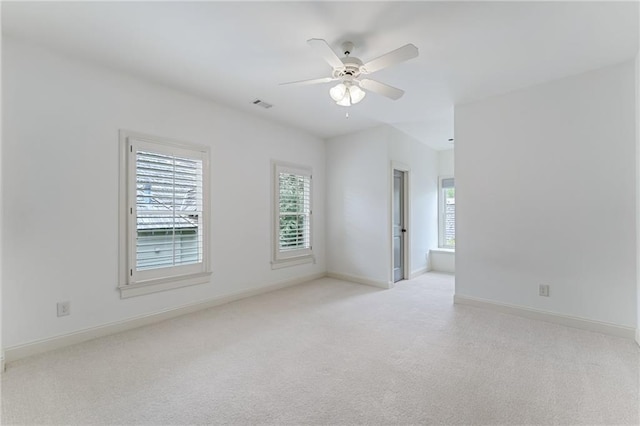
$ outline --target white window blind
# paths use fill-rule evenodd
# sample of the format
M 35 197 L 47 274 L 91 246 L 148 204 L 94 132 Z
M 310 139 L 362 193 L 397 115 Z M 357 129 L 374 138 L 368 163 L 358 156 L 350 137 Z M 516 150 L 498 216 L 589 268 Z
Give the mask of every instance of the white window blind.
M 150 291 L 131 290 L 131 286 L 135 287 L 157 285 L 155 291 L 208 281 L 208 192 L 208 148 L 122 131 L 121 136 L 125 146 L 126 178 L 121 180 L 126 192 L 126 227 L 123 231 L 126 242 L 126 272 L 120 287 L 123 294 L 128 291 L 132 295 L 143 294 Z
M 202 262 L 203 247 L 202 218 L 203 195 L 202 188 L 202 160 L 181 157 L 140 150 L 136 152 L 136 270 L 141 270 L 170 267 Z
M 276 165 L 276 231 L 277 236 L 275 261 L 310 255 L 312 250 L 311 233 L 311 184 L 312 178 L 310 170 Z
M 455 178 L 440 178 L 440 198 L 439 202 L 440 206 L 439 233 L 439 246 L 443 248 L 455 248 Z

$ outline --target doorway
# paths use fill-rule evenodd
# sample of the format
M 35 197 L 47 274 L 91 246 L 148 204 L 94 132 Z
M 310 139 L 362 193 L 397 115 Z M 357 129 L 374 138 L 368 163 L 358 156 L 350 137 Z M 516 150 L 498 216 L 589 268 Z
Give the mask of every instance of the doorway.
M 392 220 L 393 258 L 393 283 L 397 282 L 406 278 L 405 274 L 406 264 L 406 224 L 405 215 L 406 193 L 406 172 L 394 168 L 393 174 Z

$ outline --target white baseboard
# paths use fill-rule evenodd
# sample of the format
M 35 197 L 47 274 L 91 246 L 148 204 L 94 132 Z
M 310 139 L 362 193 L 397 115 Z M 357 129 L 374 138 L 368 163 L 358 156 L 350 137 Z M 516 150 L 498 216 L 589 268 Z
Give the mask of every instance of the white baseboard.
M 272 284 L 253 289 L 236 292 L 216 297 L 203 301 L 168 309 L 160 312 L 144 315 L 85 329 L 70 333 L 6 348 L 2 363 L 4 366 L 5 358 L 7 363 L 23 358 L 41 353 L 124 331 L 155 323 L 205 309 L 253 296 L 325 277 L 326 273 L 322 272 Z
M 500 303 L 489 300 L 458 295 L 454 295 L 454 303 L 461 304 L 490 309 L 504 313 L 541 321 L 549 322 L 571 327 L 620 337 L 634 339 L 634 328 L 577 317 L 570 316 L 519 306 Z M 636 329 L 636 340 L 638 340 L 638 333 Z
M 386 282 L 373 280 L 367 278 L 350 275 L 346 274 L 331 272 L 327 272 L 326 276 L 328 277 L 337 279 L 376 287 L 386 289 L 393 287 L 393 283 Z
M 425 273 L 430 271 L 430 268 L 426 266 L 422 268 L 411 272 L 410 277 L 409 279 L 413 279 Z

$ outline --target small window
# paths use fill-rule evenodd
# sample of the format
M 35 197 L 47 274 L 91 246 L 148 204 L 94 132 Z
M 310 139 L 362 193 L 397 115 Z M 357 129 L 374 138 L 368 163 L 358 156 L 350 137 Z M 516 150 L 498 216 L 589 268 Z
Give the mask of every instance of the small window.
M 272 263 L 276 268 L 278 264 L 304 263 L 313 261 L 312 244 L 312 211 L 311 207 L 312 193 L 312 175 L 310 169 L 296 166 L 289 166 L 281 164 L 274 164 L 274 186 L 275 190 L 274 203 L 275 210 L 274 219 L 274 254 Z
M 443 248 L 455 249 L 455 181 L 453 177 L 446 177 L 444 178 L 440 178 L 439 183 L 439 246 Z
M 209 281 L 208 250 L 208 172 L 209 156 L 207 148 L 128 132 L 120 132 L 124 153 L 124 177 L 121 181 L 126 199 L 124 203 L 124 225 L 123 235 L 125 256 L 120 255 L 125 265 L 124 278 L 120 283 L 121 295 L 125 297 Z

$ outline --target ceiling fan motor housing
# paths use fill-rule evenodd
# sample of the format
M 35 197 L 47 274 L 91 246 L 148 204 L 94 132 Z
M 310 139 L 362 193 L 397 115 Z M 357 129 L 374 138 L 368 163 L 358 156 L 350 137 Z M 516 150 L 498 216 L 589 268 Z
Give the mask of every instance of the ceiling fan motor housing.
M 361 73 L 360 69 L 363 64 L 361 60 L 355 57 L 346 56 L 340 59 L 344 65 L 344 69 L 333 69 L 333 78 L 342 78 L 346 77 L 357 78 Z
M 333 78 L 339 78 L 344 80 L 342 81 L 350 81 L 356 79 L 362 73 L 361 69 L 363 62 L 358 58 L 349 56 L 354 48 L 354 44 L 349 41 L 345 41 L 341 46 L 345 56 L 340 59 L 344 65 L 344 69 L 336 68 L 333 71 Z

